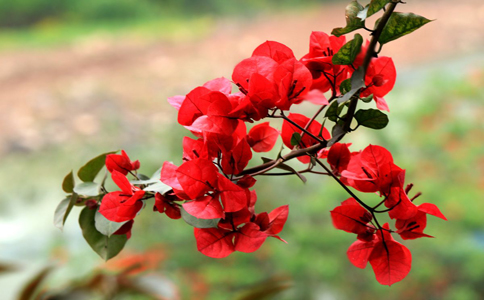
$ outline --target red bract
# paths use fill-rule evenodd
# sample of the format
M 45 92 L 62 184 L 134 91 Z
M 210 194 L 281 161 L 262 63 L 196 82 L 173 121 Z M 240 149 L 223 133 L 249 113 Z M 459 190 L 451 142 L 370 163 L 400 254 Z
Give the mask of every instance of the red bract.
M 337 143 L 332 145 L 327 155 L 327 160 L 331 167 L 333 172 L 336 175 L 340 175 L 342 171 L 346 169 L 349 163 L 351 158 L 351 154 L 348 148 L 347 144 Z
M 403 240 L 414 239 L 422 237 L 433 237 L 422 232 L 426 229 L 427 220 L 426 215 L 430 214 L 443 219 L 447 220 L 443 214 L 440 211 L 436 205 L 429 203 L 424 203 L 418 206 L 418 212 L 411 218 L 405 220 L 399 219 L 396 221 L 395 226 L 398 230 L 397 232 Z
M 280 133 L 279 131 L 270 126 L 269 127 L 269 122 L 265 122 L 255 126 L 249 131 L 248 136 L 248 142 L 251 148 L 256 152 L 266 152 L 271 150 L 274 146 Z
M 122 222 L 134 219 L 134 218 L 143 205 L 141 200 L 145 193 L 144 191 L 130 184 L 126 177 L 118 171 L 114 170 L 112 176 L 113 181 L 120 187 L 122 191 L 112 192 L 105 195 L 102 201 L 99 211 L 101 214 L 109 220 L 115 222 Z
M 194 228 L 194 233 L 197 244 L 197 249 L 203 254 L 210 257 L 217 258 L 222 258 L 227 256 L 234 252 L 235 248 L 232 242 L 233 237 L 233 233 L 229 231 L 218 228 L 208 228 L 204 229 Z
M 392 176 L 392 171 L 399 170 L 400 168 L 393 164 L 393 159 L 390 152 L 381 146 L 370 145 L 361 152 L 352 155 L 346 170 L 342 171 L 342 176 L 347 183 L 354 188 L 362 192 L 376 192 L 382 190 L 380 188 L 388 185 L 387 180 Z
M 218 170 L 211 161 L 204 159 L 193 159 L 195 160 L 188 161 L 184 163 L 175 171 L 177 179 L 181 186 L 183 191 L 187 194 L 190 199 L 194 199 L 204 195 L 207 191 L 213 190 L 217 183 L 217 178 Z
M 213 219 L 220 218 L 224 217 L 224 211 L 220 203 L 219 197 L 218 193 L 213 195 L 209 195 L 200 197 L 192 201 L 185 202 L 182 207 L 191 215 L 197 218 L 202 219 Z
M 172 193 L 166 197 L 160 194 L 161 193 L 156 193 L 155 196 L 155 203 L 153 209 L 155 211 L 157 211 L 161 213 L 165 213 L 169 218 L 174 219 L 180 219 L 181 217 L 180 208 L 177 204 L 172 201 L 177 200 L 181 200 Z
M 347 252 L 347 256 L 352 264 L 359 268 L 365 268 L 368 262 L 371 264 L 377 280 L 380 284 L 387 285 L 391 285 L 405 278 L 411 269 L 411 263 L 412 259 L 410 251 L 403 245 L 393 240 L 392 235 L 386 230 L 390 229 L 386 223 L 381 230 L 374 234 L 374 239 L 370 241 L 362 241 L 358 240 L 351 245 Z
M 305 65 L 293 58 L 292 58 L 279 65 L 274 74 L 274 80 L 278 86 L 278 92 L 281 99 L 276 102 L 276 106 L 282 110 L 288 110 L 292 104 L 296 104 L 301 102 L 310 89 L 312 84 L 312 75 Z
M 335 228 L 348 232 L 358 234 L 366 234 L 369 228 L 373 226 L 367 225 L 372 219 L 372 215 L 364 208 L 353 198 L 350 198 L 341 203 L 342 205 L 337 207 L 333 210 L 331 212 L 332 221 Z
M 290 143 L 294 133 L 297 133 L 302 136 L 299 146 L 303 148 L 320 143 L 315 139 L 307 134 L 302 134 L 302 130 L 297 127 L 289 122 L 284 120 L 282 127 L 281 135 L 283 142 L 288 148 L 292 149 L 295 147 Z M 318 121 L 313 121 L 307 129 L 311 133 L 315 136 L 328 140 L 331 138 L 329 132 L 326 128 L 322 128 L 322 126 Z M 288 118 L 302 128 L 305 128 L 310 119 L 304 115 L 298 114 L 289 114 Z M 302 156 L 297 159 L 304 163 L 309 163 L 310 159 L 308 156 Z
M 242 90 L 248 91 L 250 86 L 257 80 L 251 79 L 254 74 L 258 74 L 262 78 L 266 78 L 269 82 L 273 82 L 273 78 L 274 72 L 278 65 L 278 63 L 273 59 L 269 57 L 263 56 L 254 56 L 244 60 L 237 64 L 234 70 L 232 75 L 232 79 L 236 85 L 242 88 Z
M 287 60 L 295 57 L 292 50 L 284 44 L 278 42 L 272 41 L 266 41 L 260 45 L 253 51 L 252 56 L 264 56 L 272 58 L 275 61 L 280 64 Z
M 133 162 L 130 160 L 128 156 L 124 150 L 121 150 L 121 155 L 115 154 L 110 154 L 106 156 L 106 161 L 105 163 L 108 170 L 108 171 L 112 173 L 115 170 L 123 174 L 123 175 L 127 175 L 130 171 L 133 171 L 139 169 L 140 165 L 139 161 L 137 160 Z
M 129 238 L 130 240 L 132 227 L 134 223 L 134 220 L 130 220 L 121 226 L 117 231 L 112 234 L 115 235 L 124 235 L 124 233 L 127 237 L 128 240 Z
M 396 72 L 394 64 L 392 58 L 381 56 L 383 57 L 373 58 L 370 64 L 365 77 L 365 84 L 367 88 L 362 91 L 361 96 L 366 97 L 372 94 L 376 102 L 378 108 L 381 110 L 389 111 L 388 106 L 383 98 L 388 92 L 392 90 L 395 83 L 396 77 Z
M 294 133 L 302 134 L 302 130 L 289 122 L 284 120 L 282 127 L 281 135 L 283 142 L 288 148 L 292 149 L 295 147 L 290 143 Z M 325 139 L 330 139 L 330 135 L 326 128 L 322 128 L 322 126 L 318 121 L 313 121 L 307 130 L 315 136 L 324 138 Z M 298 125 L 302 128 L 305 128 L 310 119 L 302 114 L 293 113 L 288 115 L 288 119 L 289 119 Z M 301 147 L 308 147 L 315 144 L 320 142 L 311 136 L 305 133 L 302 137 L 300 144 Z M 322 137 L 320 134 L 321 131 Z
M 341 82 L 348 78 L 350 71 L 347 66 L 333 65 L 332 60 L 333 55 L 338 52 L 340 48 L 344 45 L 346 40 L 344 36 L 339 37 L 329 36 L 325 33 L 316 31 L 312 31 L 310 38 L 310 44 L 309 53 L 304 56 L 300 61 L 308 68 L 312 75 L 313 83 L 311 89 L 318 89 L 323 92 L 330 90 L 334 84 L 336 89 L 335 93 L 339 93 L 339 86 Z
M 236 146 L 230 151 L 223 151 L 222 160 L 222 167 L 225 174 L 237 174 L 241 172 L 245 168 L 252 157 L 252 152 L 247 139 L 244 138 L 238 142 Z

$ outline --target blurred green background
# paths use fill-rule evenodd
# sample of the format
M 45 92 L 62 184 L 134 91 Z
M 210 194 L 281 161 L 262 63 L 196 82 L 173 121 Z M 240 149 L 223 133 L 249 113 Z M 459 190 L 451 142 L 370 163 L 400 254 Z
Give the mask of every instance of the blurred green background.
M 45 266 L 53 265 L 54 269 L 42 286 L 47 290 L 64 291 L 108 268 L 83 240 L 77 221 L 78 209 L 72 212 L 62 233 L 52 223 L 54 209 L 64 196 L 60 185 L 65 174 L 102 152 L 124 148 L 132 159 L 140 159 L 142 173 L 151 174 L 167 159 L 180 164 L 181 140 L 188 132 L 176 124 L 176 112 L 166 101 L 167 97 L 183 94 L 211 79 L 223 76 L 230 78 L 235 63 L 249 56 L 256 46 L 268 39 L 285 43 L 300 57 L 307 53 L 311 30 L 330 32 L 332 28 L 344 25 L 344 1 L 248 1 L 90 0 L 82 1 L 0 0 L 0 158 L 0 281 L 1 299 L 17 299 L 22 288 Z M 333 229 L 328 212 L 348 197 L 331 179 L 309 176 L 306 186 L 294 178 L 260 178 L 256 186 L 259 198 L 257 211 L 269 211 L 278 206 L 290 204 L 289 219 L 281 235 L 289 244 L 270 239 L 256 252 L 251 254 L 235 253 L 222 260 L 207 258 L 197 252 L 192 229 L 181 220 L 170 220 L 166 216 L 151 212 L 151 202 L 137 219 L 125 253 L 159 253 L 160 265 L 150 272 L 159 275 L 154 283 L 168 299 L 244 299 L 244 293 L 289 287 L 270 299 L 484 299 L 484 54 L 484 32 L 480 29 L 484 14 L 484 4 L 479 0 L 439 1 L 410 0 L 398 10 L 413 12 L 436 20 L 417 31 L 384 47 L 382 54 L 394 57 L 398 75 L 395 89 L 386 98 L 391 110 L 389 127 L 381 131 L 359 130 L 346 138 L 354 151 L 378 143 L 391 150 L 398 165 L 407 169 L 407 181 L 415 184 L 414 190 L 424 193 L 418 200 L 437 204 L 450 221 L 429 217 L 426 233 L 437 237 L 403 242 L 413 253 L 413 268 L 406 279 L 390 287 L 378 285 L 370 268 L 361 271 L 350 264 L 345 253 L 355 236 Z M 114 299 L 151 299 L 147 296 L 119 292 Z M 309 112 L 316 108 L 309 104 L 297 109 Z M 104 299 L 98 292 L 87 299 Z

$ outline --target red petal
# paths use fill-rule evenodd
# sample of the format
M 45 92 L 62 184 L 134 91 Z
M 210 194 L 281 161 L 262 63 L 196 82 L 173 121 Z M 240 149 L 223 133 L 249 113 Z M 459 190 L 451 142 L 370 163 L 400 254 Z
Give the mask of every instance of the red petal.
M 223 218 L 224 214 L 222 207 L 217 197 L 207 196 L 191 201 L 183 203 L 183 208 L 191 215 L 197 218 L 204 219 L 210 219 Z
M 265 56 L 271 58 L 278 63 L 282 63 L 286 60 L 294 57 L 293 51 L 285 45 L 281 43 L 273 41 L 267 41 L 260 45 L 253 51 L 252 56 Z
M 99 211 L 101 214 L 109 220 L 115 222 L 122 222 L 132 220 L 143 206 L 143 203 L 140 201 L 136 201 L 130 205 L 126 204 L 129 197 L 122 195 L 122 192 L 112 192 L 105 195 L 102 201 Z
M 396 241 L 387 240 L 384 242 L 378 242 L 375 246 L 370 256 L 369 260 L 378 282 L 383 285 L 391 285 L 405 278 L 411 269 L 411 263 L 412 259 L 410 251 L 404 246 Z
M 272 235 L 276 235 L 281 232 L 283 228 L 288 217 L 289 210 L 288 205 L 284 205 L 275 209 L 269 213 L 269 223 L 270 221 L 269 227 L 266 231 L 267 234 Z
M 355 266 L 359 268 L 365 268 L 368 262 L 370 255 L 374 248 L 375 244 L 375 242 L 366 242 L 358 240 L 351 245 L 347 251 L 347 256 L 351 263 Z
M 204 159 L 196 159 L 183 163 L 176 171 L 176 176 L 182 187 L 184 192 L 192 199 L 194 199 L 204 195 L 207 191 L 212 190 L 216 186 L 218 170 L 211 161 Z
M 445 220 L 447 220 L 447 218 L 443 215 L 439 209 L 435 204 L 428 203 L 424 203 L 418 206 L 418 210 L 442 219 Z
M 127 180 L 126 176 L 116 170 L 115 169 L 112 173 L 112 178 L 116 185 L 122 190 L 124 194 L 128 195 L 132 195 L 133 193 L 132 186 L 128 179 Z
M 275 69 L 278 65 L 276 61 L 269 57 L 261 56 L 254 56 L 240 62 L 234 69 L 232 76 L 232 80 L 237 84 L 239 84 L 248 91 L 249 82 L 248 81 L 252 75 L 256 73 L 261 75 L 265 77 L 270 81 L 272 81 L 273 75 Z
M 225 94 L 230 94 L 230 93 L 232 89 L 232 83 L 227 79 L 223 77 L 219 78 L 217 78 L 207 82 L 202 86 L 213 91 L 217 91 L 221 92 Z
M 267 237 L 265 233 L 261 232 L 259 226 L 254 223 L 247 223 L 235 234 L 235 250 L 238 251 L 248 253 L 253 252 L 259 249 L 262 244 L 263 244 Z
M 225 212 L 235 212 L 247 207 L 248 203 L 248 198 L 250 195 L 248 189 L 244 189 L 233 183 L 222 175 L 219 175 L 218 184 L 218 189 L 221 191 L 220 194 L 224 209 Z
M 179 190 L 183 190 L 183 189 L 178 180 L 176 176 L 176 171 L 178 167 L 172 163 L 167 161 L 166 160 L 163 164 L 160 176 L 160 181 L 175 189 Z
M 250 130 L 248 134 L 250 147 L 256 152 L 267 152 L 271 150 L 274 146 L 276 142 L 279 135 L 279 131 L 269 125 L 269 122 L 265 122 L 255 126 Z
M 347 232 L 359 234 L 363 234 L 368 231 L 368 227 L 366 224 L 371 221 L 372 217 L 370 213 L 360 205 L 346 204 L 343 202 L 341 206 L 336 207 L 331 213 L 332 221 L 335 228 L 346 231 Z
M 194 228 L 194 233 L 197 244 L 197 249 L 203 254 L 210 257 L 217 258 L 222 258 L 227 256 L 234 252 L 234 246 L 232 242 L 233 234 L 227 231 L 216 228 L 205 228 L 207 229 Z
M 201 116 L 206 114 L 208 107 L 211 102 L 204 96 L 211 92 L 210 90 L 204 87 L 197 87 L 188 94 L 187 95 L 180 108 L 178 115 L 178 123 L 187 126 L 192 124 L 195 120 Z

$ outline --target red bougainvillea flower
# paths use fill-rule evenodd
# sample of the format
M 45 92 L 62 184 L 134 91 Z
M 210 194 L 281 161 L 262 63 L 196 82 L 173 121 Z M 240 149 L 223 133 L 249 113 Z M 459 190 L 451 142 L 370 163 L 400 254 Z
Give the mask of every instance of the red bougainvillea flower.
M 121 190 L 121 191 L 112 192 L 107 194 L 103 197 L 99 212 L 110 221 L 117 222 L 125 222 L 133 219 L 143 206 L 141 199 L 144 196 L 145 192 L 137 187 L 133 186 L 123 174 L 115 170 L 112 173 L 112 179 Z
M 274 146 L 280 133 L 279 131 L 269 125 L 269 122 L 264 122 L 252 127 L 248 134 L 248 142 L 251 148 L 256 152 L 267 152 L 271 150 Z
M 156 193 L 155 196 L 155 203 L 153 209 L 155 211 L 157 211 L 161 213 L 165 213 L 169 218 L 174 219 L 181 219 L 180 206 L 173 202 L 176 200 L 181 200 L 172 192 L 170 192 L 162 196 L 160 193 Z
M 268 237 L 274 237 L 285 242 L 278 235 L 282 230 L 288 216 L 288 205 L 279 207 L 268 213 L 261 213 L 256 215 L 254 212 L 254 207 L 256 200 L 256 195 L 254 191 L 244 208 L 235 212 L 230 212 L 225 214 L 224 218 L 219 221 L 217 228 L 209 228 L 205 229 L 195 228 L 194 232 L 197 243 L 198 250 L 203 254 L 210 257 L 219 258 L 225 257 L 236 251 L 247 253 L 257 251 Z
M 112 173 L 115 170 L 119 172 L 124 175 L 126 175 L 131 171 L 133 171 L 139 169 L 140 165 L 139 161 L 137 160 L 133 162 L 130 160 L 128 156 L 124 150 L 121 150 L 121 155 L 115 154 L 110 154 L 106 156 L 106 160 L 105 163 L 108 170 L 108 171 Z
M 393 61 L 390 57 L 381 56 L 377 58 L 373 58 L 368 68 L 365 78 L 365 83 L 366 87 L 361 93 L 361 97 L 366 97 L 372 94 L 375 101 L 378 109 L 382 110 L 389 111 L 388 106 L 383 97 L 390 91 L 393 89 L 396 79 L 396 70 Z
M 341 203 L 341 206 L 336 207 L 335 209 L 331 211 L 331 216 L 333 224 L 337 229 L 343 230 L 347 232 L 358 234 L 366 234 L 369 228 L 373 228 L 373 226 L 367 224 L 372 220 L 372 215 L 364 208 L 353 198 L 349 198 Z
M 417 214 L 413 217 L 405 220 L 397 219 L 395 226 L 398 229 L 397 232 L 403 240 L 414 239 L 424 237 L 433 237 L 422 232 L 426 229 L 427 220 L 426 215 L 430 214 L 440 218 L 444 220 L 447 220 L 443 214 L 440 211 L 436 205 L 429 203 L 424 203 L 419 205 Z
M 331 89 L 333 84 L 335 85 L 337 94 L 339 91 L 339 87 L 342 81 L 348 78 L 350 69 L 346 66 L 340 65 L 333 65 L 332 60 L 333 55 L 338 52 L 340 48 L 344 45 L 346 40 L 344 36 L 339 37 L 333 36 L 328 36 L 325 32 L 313 31 L 310 37 L 310 42 L 309 53 L 302 57 L 301 62 L 311 71 L 313 82 L 311 89 L 317 89 L 323 92 L 325 92 Z
M 346 170 L 351 158 L 351 154 L 348 148 L 348 145 L 343 143 L 336 143 L 332 145 L 327 154 L 327 160 L 331 167 L 334 174 L 336 175 L 340 175 L 342 171 Z
M 412 259 L 410 251 L 404 246 L 394 240 L 389 231 L 388 223 L 383 226 L 383 229 L 374 234 L 374 239 L 370 241 L 364 241 L 358 240 L 351 245 L 347 252 L 348 258 L 352 264 L 359 268 L 365 268 L 368 262 L 370 262 L 378 282 L 383 285 L 391 285 L 405 278 L 410 271 Z
M 284 120 L 282 127 L 281 136 L 283 142 L 289 149 L 293 149 L 295 147 L 290 143 L 294 133 L 297 133 L 303 136 L 299 144 L 300 147 L 308 147 L 319 143 L 319 141 L 307 134 L 302 135 L 302 130 L 289 122 Z M 331 138 L 329 131 L 325 128 L 322 128 L 322 125 L 318 121 L 313 121 L 307 129 L 311 133 L 315 136 L 327 140 Z M 304 129 L 310 120 L 309 118 L 301 114 L 292 113 L 288 115 L 289 119 Z M 297 159 L 304 163 L 309 163 L 310 159 L 309 156 L 302 156 Z
M 376 192 L 382 190 L 388 186 L 388 179 L 392 179 L 392 172 L 402 170 L 393 163 L 393 158 L 390 152 L 381 146 L 374 145 L 370 145 L 360 152 L 352 154 L 352 155 L 346 169 L 341 172 L 342 176 L 349 185 L 362 192 Z

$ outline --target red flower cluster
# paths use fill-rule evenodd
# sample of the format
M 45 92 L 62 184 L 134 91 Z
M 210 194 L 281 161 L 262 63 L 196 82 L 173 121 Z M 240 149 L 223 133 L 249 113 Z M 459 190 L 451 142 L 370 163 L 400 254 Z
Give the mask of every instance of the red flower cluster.
M 350 78 L 353 73 L 363 63 L 363 59 L 366 53 L 366 47 L 362 47 L 361 51 L 351 65 L 335 65 L 332 60 L 334 55 L 339 51 L 346 41 L 345 36 L 329 36 L 325 33 L 316 31 L 311 33 L 310 42 L 310 51 L 301 60 L 310 71 L 313 78 L 312 88 L 324 93 L 330 90 L 339 95 L 341 83 Z M 372 94 L 379 109 L 389 111 L 389 109 L 383 97 L 393 88 L 396 78 L 396 71 L 392 59 L 388 57 L 381 56 L 377 58 L 372 58 L 365 77 L 365 82 L 366 88 L 362 90 L 361 96 L 366 97 Z
M 367 46 L 363 47 L 352 63 L 341 65 L 335 64 L 333 58 L 345 44 L 345 37 L 329 36 L 322 32 L 312 32 L 310 39 L 309 53 L 298 60 L 287 46 L 269 40 L 256 48 L 251 57 L 243 60 L 235 66 L 231 81 L 224 78 L 217 78 L 195 88 L 186 95 L 169 98 L 169 103 L 178 110 L 178 122 L 189 130 L 196 138 L 183 138 L 183 163 L 178 166 L 170 162 L 163 163 L 159 180 L 171 188 L 168 192 L 150 194 L 146 197 L 143 182 L 130 183 L 126 176 L 139 169 L 139 161 L 132 162 L 123 150 L 121 155 L 113 154 L 107 156 L 106 165 L 114 181 L 121 190 L 108 193 L 104 196 L 99 212 L 113 222 L 127 222 L 119 231 L 128 235 L 134 219 L 143 206 L 142 200 L 155 196 L 155 203 L 153 209 L 173 219 L 180 219 L 185 213 L 199 220 L 212 220 L 209 226 L 194 227 L 198 250 L 208 256 L 218 258 L 226 257 L 235 251 L 252 252 L 258 249 L 269 236 L 285 241 L 278 236 L 288 218 L 288 205 L 281 206 L 269 213 L 255 213 L 256 192 L 252 189 L 256 182 L 253 177 L 271 169 L 248 170 L 247 166 L 254 152 L 266 152 L 272 150 L 280 134 L 285 146 L 298 154 L 292 156 L 309 165 L 305 171 L 311 171 L 316 162 L 325 167 L 318 159 L 326 159 L 330 167 L 327 171 L 342 184 L 365 193 L 378 193 L 384 200 L 372 208 L 354 196 L 330 212 L 335 227 L 357 235 L 357 241 L 351 245 L 347 253 L 350 260 L 356 267 L 363 268 L 370 262 L 379 282 L 390 285 L 404 278 L 411 269 L 411 252 L 392 238 L 391 233 L 398 233 L 403 240 L 430 236 L 424 233 L 427 213 L 446 219 L 435 205 L 427 203 L 416 206 L 408 196 L 411 186 L 404 187 L 405 171 L 395 164 L 389 151 L 382 147 L 371 145 L 359 152 L 351 152 L 348 144 L 334 143 L 329 150 L 324 148 L 331 139 L 330 133 L 322 124 L 315 120 L 321 110 L 312 118 L 297 113 L 283 114 L 293 106 L 307 100 L 325 107 L 341 94 L 340 88 L 363 63 Z M 358 91 L 361 98 L 373 95 L 378 109 L 389 110 L 383 97 L 393 88 L 397 74 L 391 58 L 379 56 L 371 59 L 364 78 L 365 86 Z M 281 131 L 264 122 L 254 126 L 247 132 L 246 122 L 258 121 L 265 118 L 284 118 Z M 380 227 L 375 214 L 386 212 L 395 221 L 396 230 L 390 230 L 388 223 Z M 332 98 L 327 101 L 324 92 L 332 91 Z M 301 174 L 285 166 L 289 174 Z M 232 93 L 232 83 L 239 89 Z M 316 145 L 311 152 L 304 150 Z M 377 210 L 383 204 L 386 210 Z
M 411 255 L 409 249 L 392 239 L 391 232 L 397 232 L 403 240 L 424 237 L 431 237 L 423 232 L 426 226 L 426 214 L 430 214 L 446 220 L 444 216 L 434 204 L 426 203 L 416 206 L 412 201 L 420 195 L 418 194 L 410 200 L 407 194 L 413 185 L 404 186 L 405 171 L 394 164 L 390 152 L 383 147 L 371 145 L 360 152 L 351 153 L 345 144 L 335 144 L 329 151 L 327 160 L 336 175 L 340 175 L 341 182 L 359 191 L 369 193 L 379 193 L 383 200 L 376 207 L 362 206 L 355 198 L 350 198 L 343 202 L 331 212 L 333 224 L 338 229 L 357 234 L 357 241 L 352 244 L 347 252 L 349 260 L 357 267 L 364 268 L 369 260 L 377 279 L 381 284 L 390 285 L 403 279 L 411 269 Z M 379 226 L 376 220 L 376 226 L 371 223 L 376 213 L 383 213 L 388 211 L 389 217 L 396 220 L 395 226 L 397 230 L 390 230 L 389 225 Z M 388 209 L 380 211 L 376 209 L 383 203 Z

